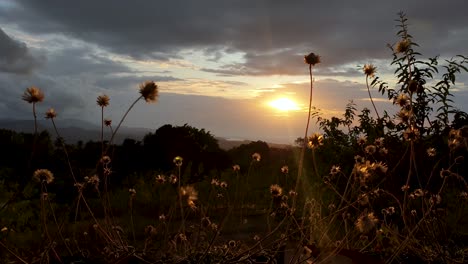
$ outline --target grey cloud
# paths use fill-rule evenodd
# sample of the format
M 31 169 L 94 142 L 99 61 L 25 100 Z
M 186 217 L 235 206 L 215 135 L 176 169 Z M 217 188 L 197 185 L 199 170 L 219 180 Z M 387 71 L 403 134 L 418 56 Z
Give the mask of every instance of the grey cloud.
M 165 59 L 178 57 L 178 52 L 184 49 L 200 49 L 212 54 L 214 60 L 219 58 L 218 50 L 229 52 L 245 52 L 247 61 L 244 65 L 227 65 L 227 70 L 249 74 L 259 75 L 271 72 L 287 74 L 295 74 L 294 68 L 288 69 L 297 54 L 305 54 L 312 51 L 323 56 L 323 67 L 329 67 L 370 58 L 385 58 L 389 56 L 389 51 L 385 45 L 396 41 L 394 34 L 396 30 L 394 20 L 398 11 L 403 10 L 408 14 L 411 32 L 422 45 L 430 47 L 424 49 L 428 56 L 468 52 L 463 43 L 467 40 L 466 28 L 468 18 L 465 14 L 467 4 L 463 1 L 387 1 L 371 4 L 367 1 L 293 1 L 188 1 L 74 1 L 70 3 L 56 0 L 40 1 L 17 0 L 18 7 L 0 10 L 2 21 L 17 24 L 24 29 L 31 32 L 54 33 L 60 32 L 66 35 L 101 45 L 109 50 L 141 59 L 148 58 Z M 277 61 L 279 52 L 292 57 L 287 61 Z M 454 37 L 460 41 L 443 41 Z M 433 39 L 440 39 L 434 43 Z
M 0 28 L 0 72 L 17 73 L 22 74 L 31 73 L 35 68 L 41 64 L 41 60 L 33 56 L 30 52 L 26 44 L 16 41 L 9 36 Z
M 181 79 L 170 76 L 163 76 L 134 75 L 130 76 L 106 76 L 95 81 L 95 85 L 105 88 L 112 87 L 127 87 L 129 86 L 138 87 L 138 85 L 144 81 L 148 80 L 152 80 L 156 82 L 156 83 L 161 82 L 183 81 Z

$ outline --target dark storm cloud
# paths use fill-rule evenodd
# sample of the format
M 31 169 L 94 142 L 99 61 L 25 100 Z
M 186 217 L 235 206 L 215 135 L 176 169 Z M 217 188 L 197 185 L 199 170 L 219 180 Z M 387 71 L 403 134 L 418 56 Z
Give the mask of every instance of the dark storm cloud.
M 0 94 L 2 94 L 2 101 L 0 104 L 0 118 L 17 118 L 21 119 L 28 118 L 32 118 L 31 106 L 26 102 L 22 100 L 22 96 L 27 87 L 33 86 L 37 86 L 44 92 L 45 96 L 44 101 L 37 104 L 37 112 L 39 118 L 43 118 L 45 111 L 52 106 L 61 115 L 65 114 L 71 116 L 76 115 L 85 105 L 82 96 L 73 91 L 79 90 L 79 84 L 73 84 L 73 82 L 60 82 L 53 79 L 38 75 L 9 75 L 0 73 Z
M 33 56 L 30 52 L 26 44 L 17 41 L 13 39 L 9 36 L 0 28 L 0 72 L 18 73 L 22 74 L 29 73 L 34 69 L 41 63 L 40 59 Z
M 94 1 L 88 0 L 67 2 L 58 0 L 30 1 L 18 0 L 16 8 L 3 8 L 0 12 L 3 22 L 17 24 L 23 29 L 35 33 L 60 33 L 99 45 L 111 51 L 141 59 L 165 59 L 179 57 L 178 52 L 184 49 L 199 49 L 211 54 L 213 61 L 220 58 L 219 50 L 226 52 L 245 52 L 245 63 L 228 65 L 218 73 L 224 74 L 239 73 L 258 75 L 275 74 L 295 74 L 301 65 L 295 67 L 298 57 L 312 51 L 319 53 L 323 59 L 323 67 L 330 67 L 360 60 L 388 58 L 390 53 L 385 44 L 395 42 L 395 23 L 396 13 L 401 10 L 408 14 L 411 32 L 419 43 L 428 46 L 425 50 L 428 56 L 467 53 L 466 43 L 468 18 L 465 14 L 467 5 L 465 1 L 382 1 L 371 3 L 367 1 L 193 1 Z
M 154 81 L 158 83 L 161 82 L 182 81 L 182 79 L 177 78 L 170 76 L 160 76 L 150 75 L 152 76 L 144 75 L 133 75 L 131 76 L 109 76 L 98 79 L 95 83 L 97 86 L 106 88 L 111 87 L 118 87 L 122 86 L 131 87 L 138 87 L 139 84 L 145 81 L 150 80 Z

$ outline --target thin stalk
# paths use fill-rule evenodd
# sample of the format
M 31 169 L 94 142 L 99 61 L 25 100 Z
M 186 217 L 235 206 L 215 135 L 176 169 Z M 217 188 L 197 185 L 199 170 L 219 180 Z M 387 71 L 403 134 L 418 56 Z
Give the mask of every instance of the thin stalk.
M 310 87 L 310 91 L 309 104 L 307 122 L 305 130 L 304 138 L 302 146 L 301 153 L 299 161 L 298 173 L 295 186 L 295 192 L 297 192 L 300 178 L 301 180 L 303 169 L 303 164 L 306 146 L 307 144 L 307 140 L 308 130 L 310 122 L 311 112 L 312 107 L 313 91 L 313 83 L 312 66 L 313 65 L 309 64 Z M 296 200 L 296 195 L 293 199 L 292 204 L 292 208 L 295 208 Z
M 377 115 L 378 119 L 380 119 L 380 117 L 376 107 L 374 103 L 373 99 L 371 95 L 369 86 L 368 81 L 369 76 L 366 75 L 366 84 L 369 96 L 370 99 L 374 109 Z

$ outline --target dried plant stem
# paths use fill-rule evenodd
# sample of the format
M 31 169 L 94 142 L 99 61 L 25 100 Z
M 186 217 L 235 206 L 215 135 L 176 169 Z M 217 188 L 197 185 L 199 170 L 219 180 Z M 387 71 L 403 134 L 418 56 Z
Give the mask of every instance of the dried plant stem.
M 0 240 L 0 245 L 4 248 L 17 259 L 21 262 L 25 264 L 28 264 L 28 262 L 23 259 L 10 249 Z
M 366 75 L 366 84 L 370 100 L 376 113 L 378 119 L 380 119 L 380 117 L 376 107 L 374 103 L 373 99 L 371 95 L 370 88 L 368 82 L 368 78 L 370 77 Z
M 305 132 L 300 156 L 298 169 L 298 173 L 294 190 L 296 193 L 299 185 L 299 181 L 300 181 L 302 177 L 303 167 L 303 163 L 307 144 L 307 140 L 308 130 L 310 122 L 312 105 L 313 93 L 313 83 L 312 66 L 313 65 L 309 64 L 310 87 L 310 91 L 309 104 L 308 110 L 307 123 L 305 128 Z M 295 208 L 296 202 L 296 195 L 293 199 L 292 204 L 292 208 Z

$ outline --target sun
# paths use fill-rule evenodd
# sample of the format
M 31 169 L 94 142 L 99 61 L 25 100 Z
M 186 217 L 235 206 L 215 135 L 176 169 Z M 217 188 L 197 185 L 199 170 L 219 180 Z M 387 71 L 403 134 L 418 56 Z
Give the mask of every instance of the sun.
M 285 111 L 298 110 L 300 109 L 296 103 L 290 99 L 288 98 L 280 98 L 273 101 L 269 102 L 269 105 L 274 108 L 280 111 Z

